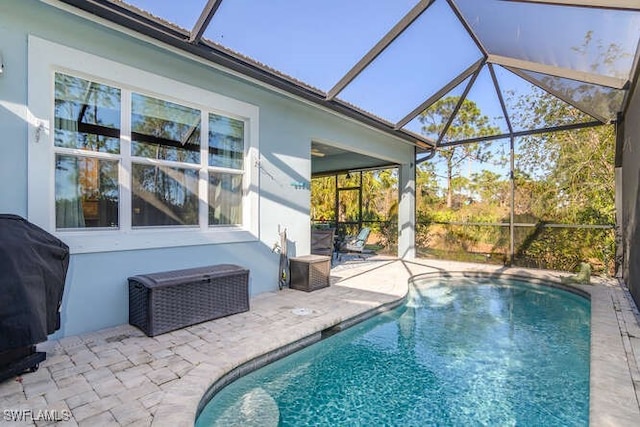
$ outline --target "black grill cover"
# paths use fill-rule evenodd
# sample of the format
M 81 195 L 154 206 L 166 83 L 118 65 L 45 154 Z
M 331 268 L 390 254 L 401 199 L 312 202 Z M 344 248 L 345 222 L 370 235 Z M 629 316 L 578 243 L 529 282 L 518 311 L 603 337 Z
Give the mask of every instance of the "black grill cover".
M 7 214 L 0 214 L 0 352 L 46 341 L 48 335 L 60 328 L 60 320 L 59 313 L 69 261 L 69 247 L 55 237 L 19 216 Z

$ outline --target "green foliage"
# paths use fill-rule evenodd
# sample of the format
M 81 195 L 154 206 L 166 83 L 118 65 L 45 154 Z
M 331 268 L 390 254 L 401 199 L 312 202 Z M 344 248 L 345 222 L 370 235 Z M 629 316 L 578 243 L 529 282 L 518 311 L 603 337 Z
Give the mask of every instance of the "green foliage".
M 393 252 L 397 246 L 398 240 L 398 227 L 397 216 L 396 218 L 386 221 L 379 223 L 379 234 L 380 238 L 378 243 L 383 246 L 387 250 Z
M 327 224 L 338 228 L 338 233 L 344 235 L 352 235 L 358 232 L 358 225 L 360 221 L 372 229 L 372 236 L 377 236 L 378 244 L 388 249 L 393 249 L 397 244 L 398 231 L 397 224 L 398 182 L 397 169 L 384 169 L 373 171 L 353 172 L 324 177 L 312 178 L 311 183 L 311 216 L 314 223 Z M 336 215 L 336 197 L 337 199 L 337 218 Z M 361 190 L 361 200 L 359 194 Z
M 592 128 L 523 137 L 516 140 L 514 180 L 514 223 L 530 225 L 514 227 L 516 265 L 572 271 L 582 262 L 588 262 L 596 273 L 612 273 L 615 253 L 615 238 L 613 229 L 601 228 L 547 227 L 548 224 L 606 225 L 615 223 L 614 194 L 614 147 L 615 131 L 612 126 Z M 416 169 L 416 246 L 420 255 L 480 262 L 509 262 L 510 243 L 511 180 L 506 172 L 508 162 L 502 142 L 464 145 L 440 149 L 434 160 L 421 163 Z M 396 247 L 398 234 L 397 215 L 398 186 L 396 170 L 362 173 L 362 183 L 358 177 L 342 175 L 337 179 L 340 187 L 361 186 L 363 190 L 362 203 L 362 219 L 381 222 L 372 224 L 373 230 L 380 235 L 380 243 L 388 248 Z M 511 110 L 519 111 L 513 119 L 514 127 L 519 129 L 538 128 L 589 120 L 584 114 L 542 91 L 535 91 L 528 96 L 509 100 Z M 465 101 L 443 140 L 450 141 L 494 134 L 498 131 L 472 101 Z M 440 101 L 420 116 L 425 134 L 440 133 L 459 99 L 450 97 Z M 335 178 L 321 178 L 329 181 L 322 184 L 312 181 L 312 201 L 315 219 L 321 211 L 329 219 L 335 203 Z M 340 191 L 341 215 L 352 219 L 357 206 L 357 192 Z
M 523 137 L 516 144 L 516 167 L 514 173 L 515 195 L 514 203 L 515 223 L 533 224 L 535 226 L 515 227 L 515 263 L 519 265 L 573 271 L 580 262 L 588 261 L 598 273 L 612 273 L 615 249 L 613 229 L 548 228 L 545 224 L 613 224 L 615 220 L 614 199 L 614 130 L 612 126 L 601 127 Z M 466 177 L 453 174 L 447 180 L 444 189 L 438 188 L 434 165 L 425 165 L 418 173 L 418 189 L 423 191 L 423 198 L 418 197 L 418 220 L 422 222 L 418 228 L 417 245 L 421 254 L 452 259 L 474 260 L 473 254 L 484 254 L 486 260 L 508 260 L 510 234 L 508 225 L 511 200 L 511 181 L 491 168 L 495 165 L 506 167 L 507 158 L 495 155 L 484 159 L 480 156 L 464 158 L 465 162 L 474 161 L 476 170 Z M 542 91 L 535 91 L 532 95 L 515 100 L 510 100 L 512 108 L 519 112 L 513 121 L 516 128 L 538 128 L 590 120 L 584 114 Z M 451 170 L 447 157 L 450 153 L 439 157 L 445 171 Z M 444 195 L 451 188 L 450 203 Z M 449 133 L 466 132 L 469 127 Z M 490 152 L 490 144 L 485 144 L 485 152 Z M 477 170 L 483 159 L 485 166 Z M 470 225 L 475 223 L 496 225 Z M 430 133 L 438 129 L 430 127 Z M 462 252 L 471 255 L 462 257 Z
M 335 220 L 335 176 L 328 176 L 311 179 L 311 204 L 312 210 L 311 215 L 312 219 L 318 221 Z
M 482 114 L 476 103 L 466 98 L 461 104 L 445 135 L 441 136 L 442 142 L 452 142 L 477 137 L 493 135 L 499 132 L 498 128 L 491 125 L 488 117 Z M 469 159 L 477 160 L 483 162 L 489 160 L 490 154 L 486 149 L 486 145 L 474 143 L 438 149 L 437 154 L 446 164 L 446 178 L 447 182 L 446 195 L 447 207 L 451 208 L 453 204 L 453 195 L 456 188 L 460 188 L 461 184 L 459 170 L 462 163 Z M 449 96 L 438 101 L 432 106 L 420 114 L 419 119 L 423 125 L 422 129 L 424 134 L 436 134 L 441 135 L 460 100 L 459 96 Z
M 521 247 L 521 251 L 515 261 L 516 265 L 568 271 L 574 271 L 581 262 L 588 262 L 596 272 L 607 274 L 613 274 L 613 264 L 615 252 L 615 244 L 614 233 L 612 229 L 586 229 L 564 228 L 542 228 L 540 234 L 525 247 Z

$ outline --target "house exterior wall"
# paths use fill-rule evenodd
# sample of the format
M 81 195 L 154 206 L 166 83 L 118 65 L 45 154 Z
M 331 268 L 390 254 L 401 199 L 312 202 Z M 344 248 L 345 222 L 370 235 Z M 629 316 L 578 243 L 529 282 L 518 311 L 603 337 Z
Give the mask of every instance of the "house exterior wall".
M 258 130 L 259 154 L 254 165 L 258 174 L 257 226 L 251 237 L 230 243 L 184 244 L 179 241 L 168 247 L 137 248 L 128 250 L 79 250 L 73 247 L 61 313 L 62 325 L 55 337 L 72 335 L 128 322 L 127 277 L 137 274 L 221 263 L 235 263 L 250 269 L 250 291 L 252 295 L 277 289 L 278 256 L 270 250 L 278 240 L 278 226 L 287 228 L 290 256 L 309 254 L 309 224 L 310 196 L 308 188 L 292 185 L 309 182 L 311 173 L 310 145 L 312 140 L 328 141 L 400 164 L 413 163 L 413 148 L 387 135 L 313 106 L 184 56 L 36 0 L 9 0 L 0 2 L 0 51 L 6 69 L 0 77 L 0 121 L 2 154 L 0 158 L 0 212 L 17 214 L 26 217 L 33 216 L 33 206 L 29 206 L 29 189 L 38 183 L 29 181 L 29 169 L 30 143 L 34 137 L 38 120 L 29 109 L 29 101 L 38 94 L 29 93 L 29 40 L 40 39 L 93 55 L 177 82 L 182 83 L 256 106 L 259 110 Z M 64 64 L 72 71 L 76 64 Z
M 623 133 L 622 169 L 617 175 L 617 185 L 616 192 L 621 194 L 622 211 L 619 219 L 620 223 L 620 231 L 622 235 L 623 255 L 623 277 L 637 305 L 640 305 L 640 223 L 638 219 L 640 215 L 640 198 L 638 198 L 640 187 L 640 91 L 637 86 L 632 97 L 624 122 Z

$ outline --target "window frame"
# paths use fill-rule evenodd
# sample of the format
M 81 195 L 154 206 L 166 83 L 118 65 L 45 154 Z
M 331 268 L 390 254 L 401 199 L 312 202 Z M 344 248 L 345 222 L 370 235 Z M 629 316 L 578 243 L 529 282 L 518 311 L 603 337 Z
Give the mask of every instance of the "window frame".
M 257 106 L 178 81 L 29 35 L 28 93 L 29 129 L 28 152 L 28 219 L 58 237 L 69 245 L 72 253 L 86 253 L 241 242 L 258 240 L 259 206 L 258 183 L 259 130 L 258 126 L 259 110 Z M 55 73 L 61 73 L 121 89 L 121 115 L 120 154 L 104 153 L 74 148 L 58 147 L 54 146 Z M 55 212 L 55 158 L 57 154 L 88 158 L 117 159 L 119 163 L 119 226 L 115 228 L 98 228 L 56 229 Z M 131 152 L 131 96 L 133 92 L 197 109 L 201 115 L 201 127 L 200 164 L 134 157 Z M 198 170 L 199 222 L 194 226 L 158 226 L 132 227 L 132 207 L 131 168 L 134 163 Z M 208 166 L 209 113 L 244 121 L 244 157 L 242 170 Z M 242 225 L 208 225 L 208 178 L 209 172 L 243 174 Z M 74 64 L 72 69 L 65 64 Z M 198 103 L 186 101 L 196 99 Z

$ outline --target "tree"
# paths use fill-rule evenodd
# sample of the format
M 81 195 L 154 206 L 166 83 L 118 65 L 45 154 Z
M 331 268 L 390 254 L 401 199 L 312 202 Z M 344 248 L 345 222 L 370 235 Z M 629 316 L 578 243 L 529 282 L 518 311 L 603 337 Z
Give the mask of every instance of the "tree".
M 441 142 L 446 143 L 476 137 L 493 135 L 499 132 L 498 128 L 491 125 L 488 117 L 482 114 L 477 104 L 469 99 L 465 99 Z M 459 176 L 459 168 L 464 161 L 469 160 L 487 161 L 490 155 L 482 144 L 473 143 L 456 146 L 445 147 L 437 149 L 437 155 L 444 159 L 446 168 L 445 175 L 447 188 L 446 193 L 446 206 L 450 209 L 453 205 L 453 178 Z M 458 96 L 449 96 L 438 101 L 430 108 L 421 113 L 419 119 L 422 124 L 423 134 L 438 134 L 442 132 L 460 99 Z
M 377 195 L 373 195 L 377 201 L 376 208 L 377 206 L 377 212 L 385 213 L 387 221 L 392 216 L 390 213 L 393 209 L 393 205 L 397 204 L 398 194 L 398 182 L 397 169 L 393 168 L 394 169 L 385 169 L 374 172 L 366 172 L 369 174 L 379 183 L 378 191 L 384 197 L 380 197 Z
M 311 195 L 312 217 L 313 220 L 335 220 L 335 199 L 336 195 L 335 190 L 335 176 L 325 176 L 311 179 Z
M 437 182 L 437 177 L 433 163 L 429 162 L 421 162 L 416 169 L 416 205 L 419 211 L 426 211 L 430 205 L 431 206 L 441 203 L 441 196 L 439 193 L 439 188 Z
M 615 129 L 611 126 L 594 127 L 573 131 L 531 136 L 520 139 L 516 179 L 525 174 L 540 182 L 544 182 L 544 198 L 555 200 L 555 205 L 545 214 L 565 221 L 585 224 L 614 223 L 614 181 Z M 538 127 L 547 127 L 591 121 L 591 117 L 539 88 L 515 100 L 511 95 L 506 99 L 517 113 L 512 119 L 515 125 L 525 128 Z M 541 79 L 542 83 L 578 103 L 606 117 L 617 110 L 616 104 L 620 101 L 611 91 L 591 84 L 567 84 L 562 79 L 546 76 Z M 586 59 L 594 51 L 597 55 L 589 67 L 593 73 L 616 75 L 620 63 L 626 56 L 624 50 L 616 44 L 605 45 L 594 37 L 593 31 L 588 31 L 581 46 L 571 48 Z
M 516 150 L 517 154 L 515 175 L 516 189 L 516 214 L 545 222 L 573 224 L 611 224 L 615 223 L 614 178 L 615 129 L 611 125 L 523 137 L 517 141 Z M 615 238 L 612 231 L 605 229 L 543 228 L 537 227 L 517 251 L 523 264 L 547 268 L 571 270 L 580 262 L 588 260 L 596 271 L 612 271 L 615 248 Z M 591 119 L 583 113 L 542 90 L 535 90 L 529 94 L 516 99 L 506 98 L 518 113 L 512 119 L 516 127 L 529 126 L 533 123 L 538 127 L 584 122 Z
M 539 213 L 555 221 L 589 224 L 614 223 L 614 181 L 615 129 L 611 126 L 601 126 L 570 131 L 528 136 L 520 139 L 517 147 L 516 182 L 521 184 L 533 180 L 539 184 L 529 187 L 538 191 L 534 198 L 548 201 L 547 210 Z M 557 123 L 560 117 L 564 121 L 571 120 L 575 122 L 584 121 L 584 114 L 555 97 L 541 90 L 537 90 L 527 96 L 516 100 L 518 114 L 513 118 L 516 125 L 523 125 L 532 121 L 548 126 Z
M 510 196 L 509 193 L 509 185 L 508 181 L 503 180 L 499 174 L 485 169 L 477 173 L 473 173 L 471 177 L 471 188 L 474 194 L 483 203 L 496 205 L 500 207 L 505 207 Z
M 338 195 L 338 220 L 342 222 L 357 221 L 359 213 L 359 191 L 361 191 L 362 203 L 362 220 L 368 220 L 373 221 L 384 220 L 392 205 L 397 201 L 398 193 L 398 181 L 397 172 L 395 168 L 381 170 L 345 173 L 337 175 Z M 311 204 L 313 208 L 312 217 L 316 219 L 335 220 L 336 188 L 336 175 L 330 176 L 313 178 L 311 182 Z

